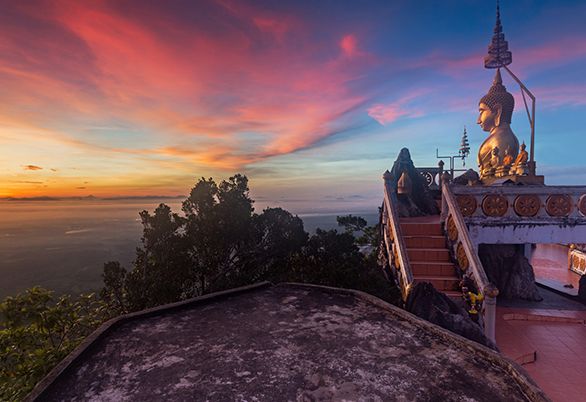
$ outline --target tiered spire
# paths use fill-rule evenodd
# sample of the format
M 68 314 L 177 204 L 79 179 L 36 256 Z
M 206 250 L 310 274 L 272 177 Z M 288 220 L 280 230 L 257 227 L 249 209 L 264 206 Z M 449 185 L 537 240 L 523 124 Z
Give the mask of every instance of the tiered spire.
M 505 39 L 500 19 L 500 13 L 499 2 L 497 0 L 496 21 L 491 42 L 488 47 L 488 54 L 484 59 L 485 68 L 491 69 L 498 68 L 511 64 L 512 60 L 512 54 L 508 49 L 508 43 Z
M 465 158 L 469 155 L 470 151 L 470 143 L 469 145 L 466 129 L 464 126 L 464 130 L 460 146 L 459 153 L 460 158 L 461 157 L 462 161 L 462 165 L 465 166 Z

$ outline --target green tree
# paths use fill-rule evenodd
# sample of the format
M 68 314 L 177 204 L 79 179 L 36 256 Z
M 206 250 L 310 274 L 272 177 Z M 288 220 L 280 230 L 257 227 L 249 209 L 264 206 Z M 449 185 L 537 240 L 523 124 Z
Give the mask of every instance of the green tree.
M 99 325 L 111 316 L 103 303 L 92 294 L 73 299 L 69 296 L 55 297 L 51 291 L 38 287 L 34 287 L 14 297 L 7 297 L 0 305 L 0 400 L 20 400 L 33 388 L 35 384 L 69 353 L 90 333 Z
M 359 235 L 355 238 L 357 243 L 362 246 L 371 245 L 373 252 L 377 251 L 380 244 L 380 228 L 378 224 L 373 226 L 368 226 L 366 220 L 360 216 L 356 216 L 349 214 L 351 215 L 337 216 L 337 220 L 338 226 L 344 227 L 345 232 L 354 236 Z
M 372 253 L 365 257 L 357 246 L 376 242 L 376 227 L 368 227 L 364 218 L 354 216 L 338 217 L 339 224 L 346 227 L 345 233 L 319 230 L 311 237 L 304 231 L 302 219 L 280 208 L 267 208 L 259 214 L 254 213 L 253 202 L 249 195 L 248 178 L 238 174 L 217 184 L 213 179 L 200 178 L 182 205 L 183 217 L 173 213 L 168 206 L 161 204 L 152 215 L 145 211 L 140 214 L 143 226 L 142 247 L 138 248 L 133 268 L 128 272 L 115 261 L 104 264 L 104 286 L 101 295 L 114 311 L 123 312 L 134 311 L 215 291 L 265 280 L 276 282 L 289 281 L 306 282 L 366 290 L 370 286 L 378 291 L 389 286 L 376 264 Z
M 238 271 L 246 262 L 246 258 L 253 245 L 252 239 L 253 231 L 253 202 L 249 196 L 248 180 L 246 176 L 238 174 L 217 185 L 211 178 L 207 180 L 203 178 L 197 183 L 183 204 L 183 211 L 186 217 L 185 236 L 188 242 L 194 277 L 197 285 L 197 294 L 203 294 L 223 287 L 223 279 L 231 276 L 238 275 Z
M 304 229 L 302 219 L 280 208 L 267 208 L 259 215 L 253 217 L 253 247 L 241 274 L 240 284 L 257 282 L 267 280 L 277 283 L 287 280 L 290 274 L 291 262 L 295 255 L 301 252 L 302 248 L 307 244 L 308 235 Z
M 300 282 L 311 283 L 329 286 L 360 290 L 374 295 L 393 304 L 400 304 L 400 293 L 396 287 L 385 278 L 381 270 L 376 263 L 376 259 L 368 257 L 359 251 L 358 244 L 355 237 L 349 232 L 339 233 L 335 230 L 328 231 L 317 229 L 295 261 L 291 271 L 293 273 L 290 280 Z

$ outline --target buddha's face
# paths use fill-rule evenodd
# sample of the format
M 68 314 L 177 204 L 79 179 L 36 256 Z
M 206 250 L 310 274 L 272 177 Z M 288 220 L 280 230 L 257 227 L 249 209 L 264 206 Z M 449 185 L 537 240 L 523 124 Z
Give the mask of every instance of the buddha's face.
M 496 125 L 496 114 L 491 110 L 489 106 L 484 103 L 479 103 L 479 115 L 477 120 L 477 124 L 481 125 L 482 130 L 486 132 L 490 132 Z

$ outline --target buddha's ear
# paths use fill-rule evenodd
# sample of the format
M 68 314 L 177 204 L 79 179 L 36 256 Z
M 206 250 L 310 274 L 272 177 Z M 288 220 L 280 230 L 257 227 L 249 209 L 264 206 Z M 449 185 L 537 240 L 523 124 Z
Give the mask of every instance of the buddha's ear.
M 502 105 L 500 104 L 496 104 L 494 108 L 495 114 L 495 118 L 494 123 L 496 127 L 499 127 L 500 125 L 502 113 Z

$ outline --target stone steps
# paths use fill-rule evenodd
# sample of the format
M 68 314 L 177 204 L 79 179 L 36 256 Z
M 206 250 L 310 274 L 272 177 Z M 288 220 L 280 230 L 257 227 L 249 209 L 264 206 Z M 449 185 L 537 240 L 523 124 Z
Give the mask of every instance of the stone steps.
M 414 283 L 427 282 L 431 283 L 436 290 L 444 292 L 447 291 L 459 291 L 459 278 L 454 276 L 414 276 Z
M 439 221 L 439 216 L 430 216 L 432 217 L 402 218 L 400 223 L 415 283 L 426 282 L 431 283 L 436 290 L 440 291 L 453 298 L 462 297 L 459 288 L 460 279 L 458 278 L 455 264 L 451 262 L 450 254 L 442 227 Z
M 442 235 L 432 236 L 418 235 L 413 236 L 404 236 L 404 240 L 407 248 L 431 248 L 446 249 L 446 238 Z

